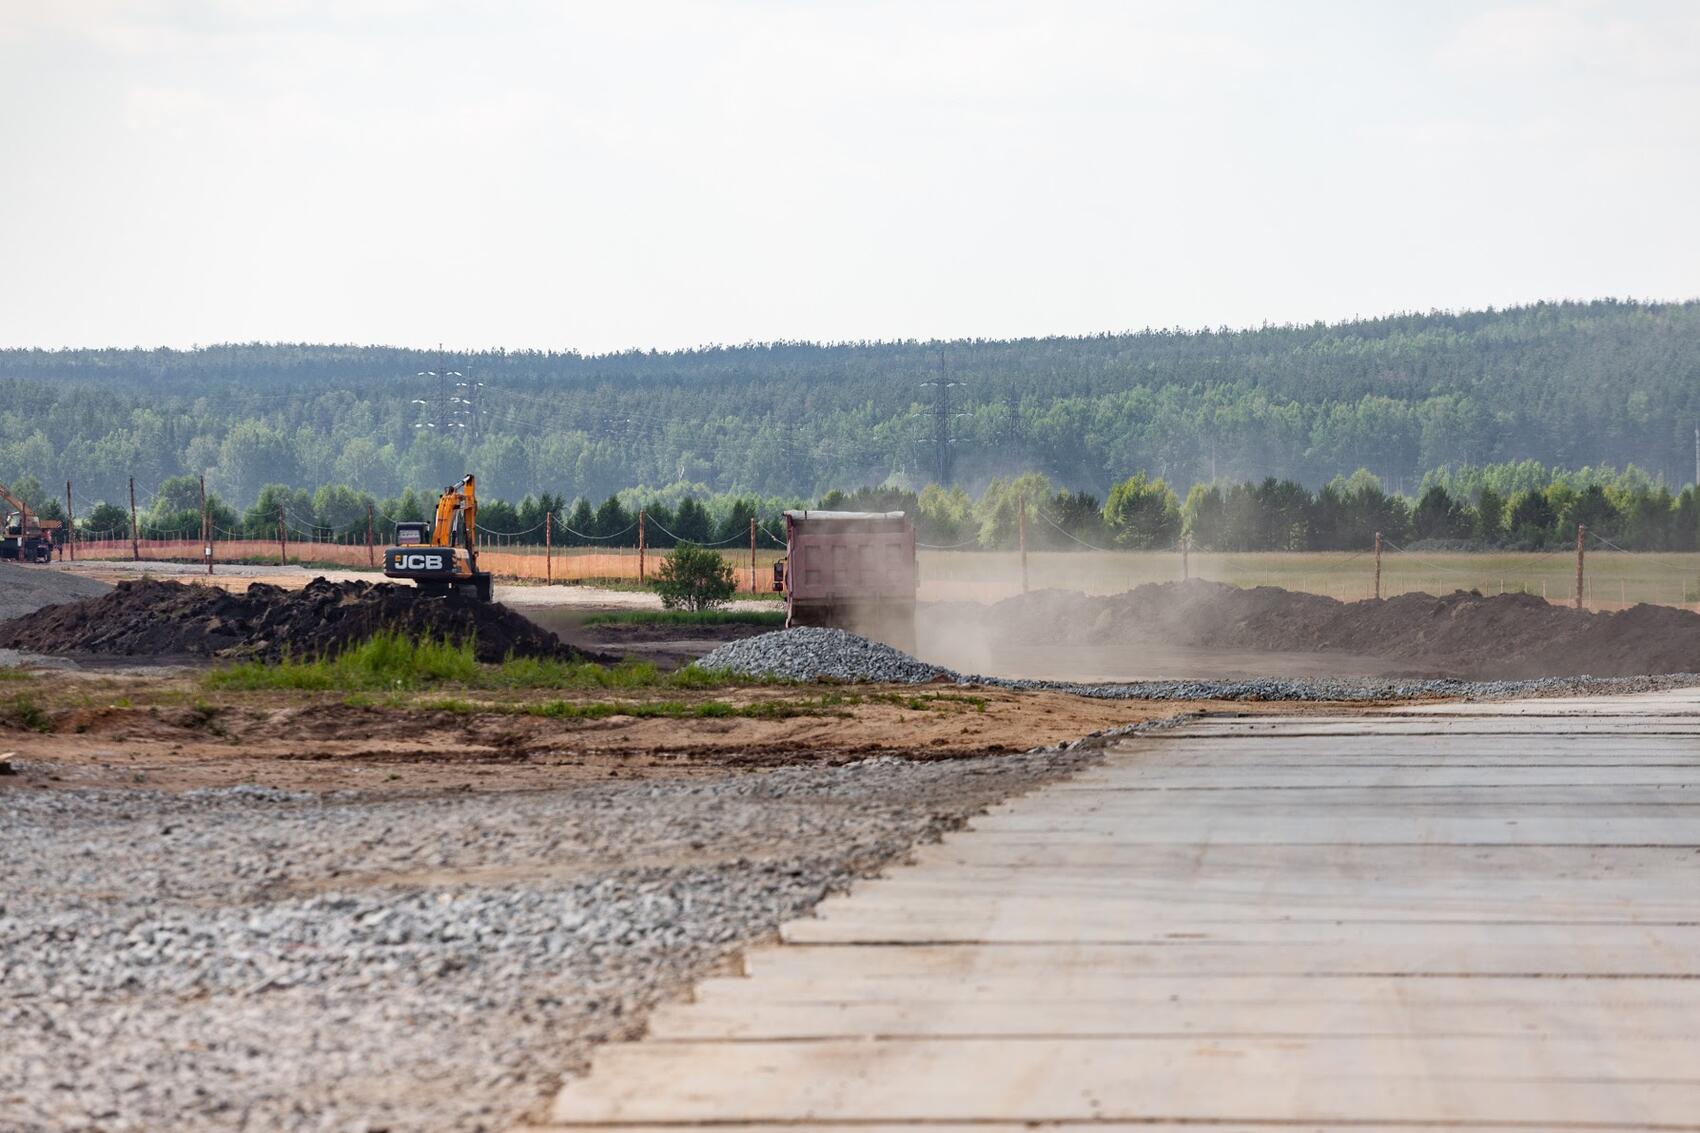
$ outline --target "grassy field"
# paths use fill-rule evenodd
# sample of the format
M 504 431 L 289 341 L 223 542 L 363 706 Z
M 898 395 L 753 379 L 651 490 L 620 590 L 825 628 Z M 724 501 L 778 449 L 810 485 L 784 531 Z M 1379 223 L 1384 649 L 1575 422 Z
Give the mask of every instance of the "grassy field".
M 1382 592 L 1385 597 L 1412 591 L 1440 594 L 1473 589 L 1485 593 L 1524 592 L 1567 603 L 1575 597 L 1575 553 L 1418 553 L 1389 551 L 1382 557 Z M 1352 600 L 1373 596 L 1375 563 L 1373 553 L 1191 553 L 1187 566 L 1191 576 L 1243 586 L 1269 585 Z M 1591 552 L 1585 559 L 1585 604 L 1592 609 L 1616 609 L 1638 603 L 1693 606 L 1700 601 L 1700 554 Z M 1182 557 L 1173 552 L 1037 552 L 1028 554 L 1028 589 L 1053 587 L 1106 595 L 1146 583 L 1181 579 Z M 920 552 L 921 601 L 997 601 L 1021 592 L 1021 567 L 1016 553 Z

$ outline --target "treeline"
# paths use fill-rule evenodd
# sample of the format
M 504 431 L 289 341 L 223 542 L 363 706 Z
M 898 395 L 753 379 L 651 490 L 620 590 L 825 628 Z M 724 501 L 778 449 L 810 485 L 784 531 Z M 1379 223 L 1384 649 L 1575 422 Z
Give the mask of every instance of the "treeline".
M 666 549 L 683 540 L 704 545 L 748 546 L 751 519 L 756 520 L 758 545 L 769 548 L 783 544 L 783 507 L 805 505 L 737 496 L 634 497 L 610 496 L 598 505 L 582 497 L 573 502 L 547 492 L 510 502 L 480 494 L 477 521 L 483 541 L 500 545 L 542 545 L 546 538 L 558 547 L 636 547 L 639 510 L 645 513 L 644 533 L 647 546 Z M 396 522 L 429 520 L 434 516 L 438 493 L 410 490 L 384 500 L 336 483 L 313 491 L 281 485 L 264 485 L 253 503 L 242 509 L 209 491 L 204 504 L 214 539 L 311 541 L 362 544 L 370 534 L 376 543 L 390 543 Z M 136 535 L 147 540 L 197 539 L 201 530 L 201 484 L 196 476 L 169 477 L 136 514 Z M 103 501 L 87 507 L 74 502 L 76 536 L 81 540 L 130 539 L 132 531 L 129 507 Z M 64 520 L 67 514 L 62 499 L 47 492 L 35 476 L 25 476 L 10 486 L 41 518 Z
M 131 476 L 150 494 L 171 476 L 203 474 L 219 497 L 250 502 L 269 483 L 310 490 L 330 481 L 383 500 L 438 487 L 473 469 L 493 496 L 514 500 L 545 493 L 602 500 L 631 485 L 667 486 L 695 494 L 812 498 L 837 485 L 880 484 L 916 489 L 935 481 L 981 494 L 994 479 L 1032 471 L 1069 490 L 1099 491 L 1141 469 L 1172 484 L 1282 480 L 1316 490 L 1336 476 L 1367 467 L 1395 494 L 1414 494 L 1424 470 L 1535 459 L 1568 467 L 1638 464 L 1678 486 L 1692 478 L 1694 425 L 1700 420 L 1700 303 L 1653 304 L 1607 301 L 1232 331 L 1160 331 L 1072 338 L 835 344 L 782 343 L 610 355 L 500 351 L 453 355 L 380 347 L 256 343 L 191 350 L 0 350 L 0 482 L 31 473 L 52 484 L 73 479 L 82 498 L 122 502 Z M 953 383 L 939 401 L 937 377 Z
M 546 532 L 556 546 L 636 547 L 640 512 L 647 546 L 664 549 L 682 541 L 736 548 L 747 546 L 753 519 L 760 548 L 783 544 L 783 511 L 790 507 L 905 512 L 914 517 L 919 542 L 930 548 L 998 550 L 1019 546 L 1025 515 L 1026 543 L 1031 549 L 1172 549 L 1184 535 L 1200 551 L 1366 550 L 1377 534 L 1398 547 L 1543 550 L 1569 545 L 1582 524 L 1598 539 L 1631 551 L 1700 551 L 1700 501 L 1691 485 L 1677 494 L 1635 466 L 1567 471 L 1519 462 L 1443 470 L 1428 475 L 1412 497 L 1391 493 L 1367 469 L 1333 479 L 1315 491 L 1288 479 L 1194 484 L 1183 497 L 1162 478 L 1139 473 L 1112 486 L 1102 500 L 1091 493 L 1059 487 L 1040 473 L 993 479 L 978 495 L 932 483 L 919 492 L 889 487 L 829 491 L 816 500 L 632 489 L 595 501 L 542 493 L 511 502 L 480 494 L 479 525 L 486 543 L 543 544 Z M 437 493 L 410 490 L 383 500 L 338 483 L 308 490 L 269 484 L 243 509 L 211 493 L 206 507 L 217 539 L 278 539 L 332 541 L 361 543 L 371 522 L 374 540 L 388 543 L 396 521 L 429 519 Z M 140 535 L 150 539 L 195 538 L 200 530 L 200 484 L 194 476 L 169 477 L 138 514 Z M 80 538 L 129 537 L 129 509 L 102 502 L 77 515 Z M 63 506 L 32 476 L 13 486 L 42 516 L 64 518 Z
M 918 516 L 918 538 L 933 545 L 1007 550 L 1019 544 L 1022 509 L 1027 514 L 1027 546 L 1037 549 L 1169 549 L 1185 535 L 1194 549 L 1220 551 L 1354 551 L 1370 549 L 1377 534 L 1395 545 L 1460 550 L 1544 550 L 1572 544 L 1580 524 L 1595 538 L 1631 551 L 1700 551 L 1700 499 L 1691 485 L 1677 494 L 1639 469 L 1541 470 L 1522 462 L 1432 474 L 1413 498 L 1389 493 L 1367 469 L 1335 478 L 1314 492 L 1291 480 L 1196 484 L 1182 497 L 1163 480 L 1139 473 L 1112 487 L 1102 503 L 1089 493 L 1057 489 L 1038 474 L 994 481 L 978 499 L 932 486 L 917 494 L 868 487 L 851 493 L 830 493 L 821 506 L 906 511 Z M 1461 484 L 1477 485 L 1470 495 Z

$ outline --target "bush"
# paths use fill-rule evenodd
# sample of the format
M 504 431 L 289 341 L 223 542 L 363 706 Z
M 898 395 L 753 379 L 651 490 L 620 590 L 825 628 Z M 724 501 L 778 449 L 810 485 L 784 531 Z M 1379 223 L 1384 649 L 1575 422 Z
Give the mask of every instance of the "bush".
M 654 586 L 665 608 L 698 611 L 712 609 L 727 602 L 737 590 L 737 583 L 733 568 L 718 552 L 682 541 L 666 558 L 656 574 Z

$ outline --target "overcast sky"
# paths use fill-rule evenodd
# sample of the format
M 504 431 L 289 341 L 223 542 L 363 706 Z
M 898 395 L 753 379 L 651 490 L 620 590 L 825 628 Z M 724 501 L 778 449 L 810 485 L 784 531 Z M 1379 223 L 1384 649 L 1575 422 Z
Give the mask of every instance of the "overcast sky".
M 1700 2 L 1561 2 L 785 3 L 134 2 L 0 0 L 0 345 L 165 345 L 272 339 L 606 350 L 769 340 L 1036 335 L 1165 326 L 1244 325 L 1572 297 L 1700 297 Z

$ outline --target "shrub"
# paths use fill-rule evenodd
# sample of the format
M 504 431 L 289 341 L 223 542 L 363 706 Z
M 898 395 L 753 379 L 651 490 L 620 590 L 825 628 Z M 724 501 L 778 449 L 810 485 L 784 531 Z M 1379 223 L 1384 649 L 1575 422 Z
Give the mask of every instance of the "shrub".
M 737 583 L 732 566 L 718 552 L 682 541 L 666 558 L 656 574 L 654 587 L 666 609 L 707 610 L 724 604 L 736 593 Z

